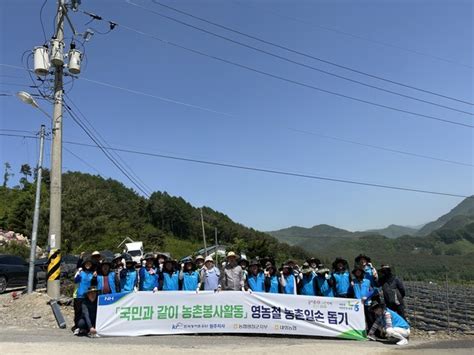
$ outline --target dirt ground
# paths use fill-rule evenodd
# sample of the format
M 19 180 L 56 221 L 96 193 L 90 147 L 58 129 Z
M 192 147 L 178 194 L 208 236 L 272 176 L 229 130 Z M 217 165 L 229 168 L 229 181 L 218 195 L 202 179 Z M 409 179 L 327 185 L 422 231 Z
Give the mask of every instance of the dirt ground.
M 70 329 L 73 323 L 73 306 L 61 306 L 62 311 L 67 323 L 67 329 L 59 329 L 51 309 L 47 303 L 49 299 L 45 293 L 22 294 L 21 290 L 0 295 L 0 354 L 46 354 L 66 352 L 72 354 L 80 353 L 105 354 L 114 354 L 126 352 L 147 352 L 153 345 L 153 350 L 166 354 L 202 353 L 231 351 L 235 354 L 253 353 L 262 354 L 302 353 L 343 354 L 391 354 L 406 353 L 415 354 L 474 354 L 474 335 L 469 334 L 437 332 L 423 332 L 415 330 L 410 338 L 410 345 L 402 347 L 367 341 L 349 341 L 320 338 L 298 337 L 252 336 L 230 335 L 185 335 L 138 337 L 104 338 L 93 339 L 73 336 Z

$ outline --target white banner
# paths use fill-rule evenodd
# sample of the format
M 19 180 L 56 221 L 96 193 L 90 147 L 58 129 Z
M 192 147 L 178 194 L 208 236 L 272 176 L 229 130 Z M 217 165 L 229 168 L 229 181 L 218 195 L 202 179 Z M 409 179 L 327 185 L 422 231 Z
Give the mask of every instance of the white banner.
M 157 293 L 143 292 L 103 295 L 99 296 L 96 328 L 100 336 L 129 336 L 198 333 L 252 333 L 335 337 L 360 340 L 365 339 L 365 325 L 364 308 L 360 300 L 350 299 L 264 293 L 252 293 L 228 291 L 218 293 L 210 292 L 199 292 L 170 291 Z

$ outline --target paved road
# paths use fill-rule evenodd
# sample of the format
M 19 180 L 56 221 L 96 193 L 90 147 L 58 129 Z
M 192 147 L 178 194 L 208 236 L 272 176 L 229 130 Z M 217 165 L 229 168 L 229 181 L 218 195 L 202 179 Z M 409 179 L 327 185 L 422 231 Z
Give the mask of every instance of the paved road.
M 160 352 L 165 354 L 220 353 L 232 351 L 232 354 L 284 354 L 288 355 L 303 354 L 325 353 L 333 355 L 340 354 L 398 354 L 402 353 L 415 354 L 446 354 L 449 348 L 450 355 L 467 354 L 473 354 L 474 340 L 452 341 L 429 343 L 418 341 L 412 341 L 408 347 L 399 347 L 375 342 L 336 340 L 317 338 L 286 338 L 271 336 L 187 335 L 136 337 L 121 337 L 90 339 L 86 337 L 75 337 L 69 330 L 49 329 L 22 329 L 9 327 L 0 331 L 0 354 L 57 354 L 61 353 L 74 354 L 106 354 L 133 353 Z

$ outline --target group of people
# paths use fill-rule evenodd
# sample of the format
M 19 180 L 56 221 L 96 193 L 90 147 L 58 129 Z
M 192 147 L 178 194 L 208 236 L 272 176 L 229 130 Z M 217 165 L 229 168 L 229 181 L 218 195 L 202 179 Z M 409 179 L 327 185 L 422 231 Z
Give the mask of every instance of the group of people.
M 404 303 L 405 289 L 402 282 L 393 274 L 389 265 L 384 265 L 378 270 L 372 265 L 370 257 L 361 254 L 354 259 L 354 267 L 350 269 L 348 261 L 342 258 L 336 258 L 329 269 L 317 258 L 308 259 L 300 267 L 294 260 L 288 260 L 278 268 L 271 257 L 257 258 L 250 261 L 231 251 L 227 253 L 225 261 L 217 266 L 211 256 L 204 257 L 199 255 L 194 258 L 187 258 L 179 262 L 163 254 L 146 253 L 139 264 L 128 254 L 115 254 L 113 259 L 103 258 L 97 250 L 89 257 L 81 257 L 75 277 L 76 288 L 75 295 L 75 334 L 95 334 L 95 318 L 97 293 L 106 294 L 122 292 L 147 291 L 151 292 L 172 291 L 190 291 L 198 293 L 202 290 L 215 292 L 230 291 L 259 292 L 360 299 L 364 305 L 369 339 L 375 340 L 379 337 L 387 336 L 398 340 L 397 344 L 405 344 L 409 335 L 409 325 L 406 320 Z

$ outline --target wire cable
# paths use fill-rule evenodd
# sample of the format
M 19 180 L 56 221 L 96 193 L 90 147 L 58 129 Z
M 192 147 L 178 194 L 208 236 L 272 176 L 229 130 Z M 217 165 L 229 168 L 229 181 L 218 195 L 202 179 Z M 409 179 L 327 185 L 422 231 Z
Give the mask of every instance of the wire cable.
M 207 30 L 161 13 L 152 10 L 129 1 L 126 3 L 136 6 L 156 15 L 169 20 L 210 35 L 224 40 L 267 55 L 299 66 L 347 81 L 360 85 L 408 99 L 439 107 L 453 111 L 473 116 L 474 113 L 462 110 L 434 102 L 401 93 L 357 80 L 341 75 L 334 73 L 300 62 L 282 56 L 253 46 Z M 178 10 L 167 5 L 162 4 L 155 1 L 156 4 L 160 5 L 191 17 L 199 19 L 208 23 L 215 24 L 209 21 L 204 20 L 188 13 Z
M 42 30 L 44 37 L 44 43 L 46 44 L 48 41 L 46 34 L 45 28 L 44 26 L 43 19 L 42 17 L 44 8 L 48 1 L 49 0 L 44 0 L 44 1 L 40 9 L 39 18 L 40 18 L 40 22 L 42 29 Z
M 383 184 L 379 184 L 349 179 L 334 178 L 316 175 L 297 173 L 280 170 L 255 167 L 245 165 L 230 163 L 224 163 L 208 160 L 194 159 L 172 155 L 161 154 L 149 152 L 127 149 L 102 147 L 96 144 L 95 145 L 77 142 L 68 141 L 64 141 L 65 144 L 93 147 L 94 148 L 99 148 L 102 150 L 114 150 L 120 152 L 160 158 L 208 165 L 242 170 L 267 173 L 270 174 L 296 177 L 317 180 L 348 184 L 372 187 L 383 189 L 396 190 L 400 191 L 421 193 L 425 194 L 446 196 L 462 198 L 470 197 L 469 195 L 465 195 L 415 188 Z M 0 133 L 0 136 L 4 135 L 22 137 L 26 137 L 23 135 L 18 135 L 4 134 Z M 36 136 L 27 136 L 27 138 L 39 139 Z
M 98 138 L 99 142 L 102 141 L 101 144 L 107 147 L 111 147 L 110 146 L 103 136 L 96 130 L 92 124 L 82 112 L 79 108 L 65 92 L 65 95 L 68 102 L 72 104 L 89 126 L 91 130 L 95 133 Z M 117 152 L 113 151 L 112 152 L 115 156 L 125 167 L 130 175 L 140 182 L 141 186 L 149 192 L 153 191 L 138 175 L 134 173 L 134 169 L 131 168 L 122 158 Z
M 229 64 L 237 67 L 282 81 L 317 91 L 348 99 L 354 101 L 394 111 L 408 114 L 450 124 L 471 128 L 474 128 L 474 126 L 469 124 L 453 121 L 435 116 L 427 115 L 407 110 L 373 102 L 328 90 L 294 80 L 247 66 L 227 59 L 208 54 L 199 50 L 194 49 L 169 41 L 148 33 L 123 25 L 117 24 L 122 27 L 138 34 L 143 35 L 168 45 L 205 57 Z
M 388 47 L 407 52 L 421 56 L 431 58 L 445 62 L 472 69 L 472 66 L 449 59 L 412 49 L 404 47 L 387 42 L 373 39 L 331 27 L 313 23 L 313 22 L 292 16 L 286 15 L 273 10 L 273 7 L 267 6 L 265 9 L 265 13 L 269 13 L 274 15 L 278 17 L 288 19 L 294 22 L 298 22 L 314 28 L 321 29 L 342 35 L 351 37 L 360 40 L 373 43 L 379 45 Z M 257 7 L 248 1 L 245 5 L 257 9 Z M 231 1 L 240 6 L 245 6 L 238 1 Z
M 163 4 L 155 0 L 151 0 L 156 4 L 174 11 L 207 23 L 252 39 L 284 50 L 296 54 L 330 65 L 376 79 L 407 88 L 418 91 L 455 101 L 469 105 L 474 105 L 474 103 L 432 91 L 420 88 L 407 84 L 372 74 L 346 66 L 318 57 L 269 41 L 263 39 L 234 29 L 211 21 L 178 9 L 168 5 Z M 128 4 L 145 9 L 153 13 L 153 10 L 144 7 L 129 0 L 125 0 Z
M 388 152 L 394 153 L 436 161 L 458 165 L 467 166 L 473 166 L 473 164 L 459 161 L 441 158 L 423 154 L 391 148 L 345 138 L 328 135 L 323 133 L 306 130 L 290 127 L 281 126 L 280 128 L 299 133 L 303 133 L 308 135 L 312 135 L 343 142 L 360 146 L 362 146 Z M 228 118 L 232 118 L 237 123 L 237 119 L 246 119 L 245 117 L 225 112 L 215 110 L 211 108 L 200 106 L 169 98 L 148 93 L 101 81 L 89 79 L 80 76 L 80 79 L 92 83 L 134 94 L 157 99 L 165 102 L 192 108 L 225 116 Z M 20 67 L 16 67 L 14 68 L 23 69 Z M 4 95 L 8 97 L 12 95 Z
M 116 160 L 108 151 L 105 147 L 100 144 L 97 139 L 88 129 L 81 121 L 81 120 L 72 110 L 66 103 L 64 106 L 65 110 L 69 113 L 69 115 L 73 120 L 86 134 L 104 154 L 127 178 L 135 187 L 147 197 L 151 196 L 150 195 L 127 171 Z

